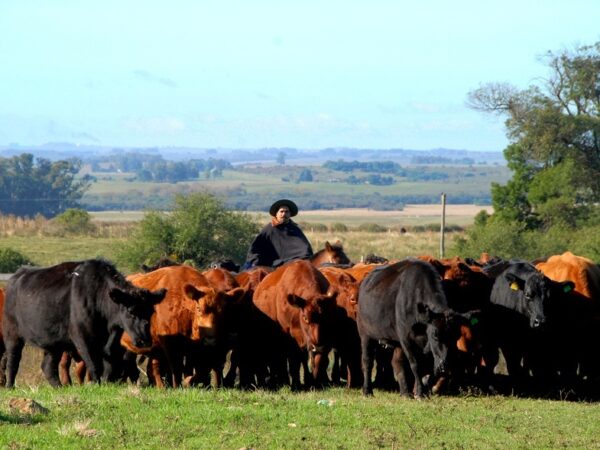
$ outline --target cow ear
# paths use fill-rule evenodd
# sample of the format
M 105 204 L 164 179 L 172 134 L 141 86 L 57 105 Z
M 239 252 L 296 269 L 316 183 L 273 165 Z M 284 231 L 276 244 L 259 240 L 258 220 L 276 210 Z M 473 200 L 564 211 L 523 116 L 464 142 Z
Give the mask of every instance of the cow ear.
M 199 300 L 206 295 L 207 295 L 207 291 L 198 289 L 194 286 L 190 284 L 186 284 L 184 287 L 184 292 L 186 296 L 195 301 Z
M 287 299 L 288 303 L 292 306 L 300 308 L 304 308 L 306 305 L 306 300 L 294 294 L 288 294 Z
M 504 278 L 508 281 L 510 289 L 516 291 L 521 291 L 523 290 L 525 285 L 525 281 L 521 278 L 511 273 L 506 273 Z
M 163 300 L 167 293 L 167 289 L 163 288 L 155 291 L 149 291 L 148 295 L 145 297 L 149 303 L 155 305 L 159 303 Z
M 246 292 L 245 288 L 237 287 L 226 292 L 228 299 L 232 302 L 236 302 L 243 298 Z
M 116 303 L 123 306 L 128 307 L 134 306 L 135 303 L 133 297 L 124 291 L 120 289 L 116 288 L 111 288 L 109 292 L 109 297 Z

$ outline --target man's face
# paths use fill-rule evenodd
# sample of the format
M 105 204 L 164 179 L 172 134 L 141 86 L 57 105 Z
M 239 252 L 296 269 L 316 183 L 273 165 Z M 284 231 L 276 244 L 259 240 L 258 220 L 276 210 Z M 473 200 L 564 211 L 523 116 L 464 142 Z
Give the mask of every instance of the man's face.
M 281 206 L 277 212 L 276 217 L 279 222 L 285 222 L 289 220 L 290 216 L 290 211 L 288 207 L 286 206 Z

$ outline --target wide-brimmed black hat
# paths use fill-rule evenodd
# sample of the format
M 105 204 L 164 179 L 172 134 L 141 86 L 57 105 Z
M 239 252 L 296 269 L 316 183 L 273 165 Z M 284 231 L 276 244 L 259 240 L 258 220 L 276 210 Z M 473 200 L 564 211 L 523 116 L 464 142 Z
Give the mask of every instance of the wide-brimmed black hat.
M 271 216 L 275 217 L 278 210 L 283 206 L 287 206 L 290 211 L 290 216 L 296 216 L 298 213 L 298 208 L 296 204 L 292 201 L 288 199 L 280 199 L 271 205 L 269 212 Z

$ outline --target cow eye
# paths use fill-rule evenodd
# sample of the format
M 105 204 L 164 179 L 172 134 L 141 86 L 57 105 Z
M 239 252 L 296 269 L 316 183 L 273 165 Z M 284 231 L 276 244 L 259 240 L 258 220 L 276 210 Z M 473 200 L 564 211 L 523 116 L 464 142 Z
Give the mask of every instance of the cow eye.
M 303 315 L 302 317 L 304 321 L 304 322 L 308 324 L 309 323 L 309 319 L 307 315 Z

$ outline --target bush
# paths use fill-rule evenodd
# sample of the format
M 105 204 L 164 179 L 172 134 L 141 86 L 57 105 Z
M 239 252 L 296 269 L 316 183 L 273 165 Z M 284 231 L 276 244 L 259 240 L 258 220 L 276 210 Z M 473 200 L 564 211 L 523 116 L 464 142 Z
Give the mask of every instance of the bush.
M 135 271 L 142 264 L 150 265 L 160 258 L 165 257 L 181 262 L 191 259 L 197 267 L 206 267 L 212 261 L 220 259 L 231 259 L 239 264 L 244 262 L 249 245 L 258 231 L 258 227 L 249 215 L 229 211 L 213 194 L 203 193 L 195 193 L 188 196 L 176 195 L 172 213 L 168 214 L 153 211 L 146 213 L 138 228 L 117 257 L 117 261 Z
M 71 208 L 61 214 L 55 217 L 53 221 L 60 229 L 66 233 L 79 234 L 87 234 L 95 230 L 95 226 L 91 221 L 91 215 L 86 211 L 81 209 Z
M 11 273 L 15 272 L 18 268 L 24 265 L 33 265 L 32 261 L 20 253 L 10 248 L 0 248 L 0 273 Z
M 327 225 L 320 223 L 310 223 L 302 222 L 297 224 L 305 231 L 316 232 L 326 232 L 329 230 L 328 229 Z
M 387 228 L 375 223 L 362 223 L 364 224 L 360 224 L 357 228 L 358 231 L 377 233 L 387 232 L 389 228 Z
M 345 224 L 341 223 L 332 223 L 330 226 L 328 231 L 332 232 L 333 233 L 343 233 L 348 231 L 348 227 Z

